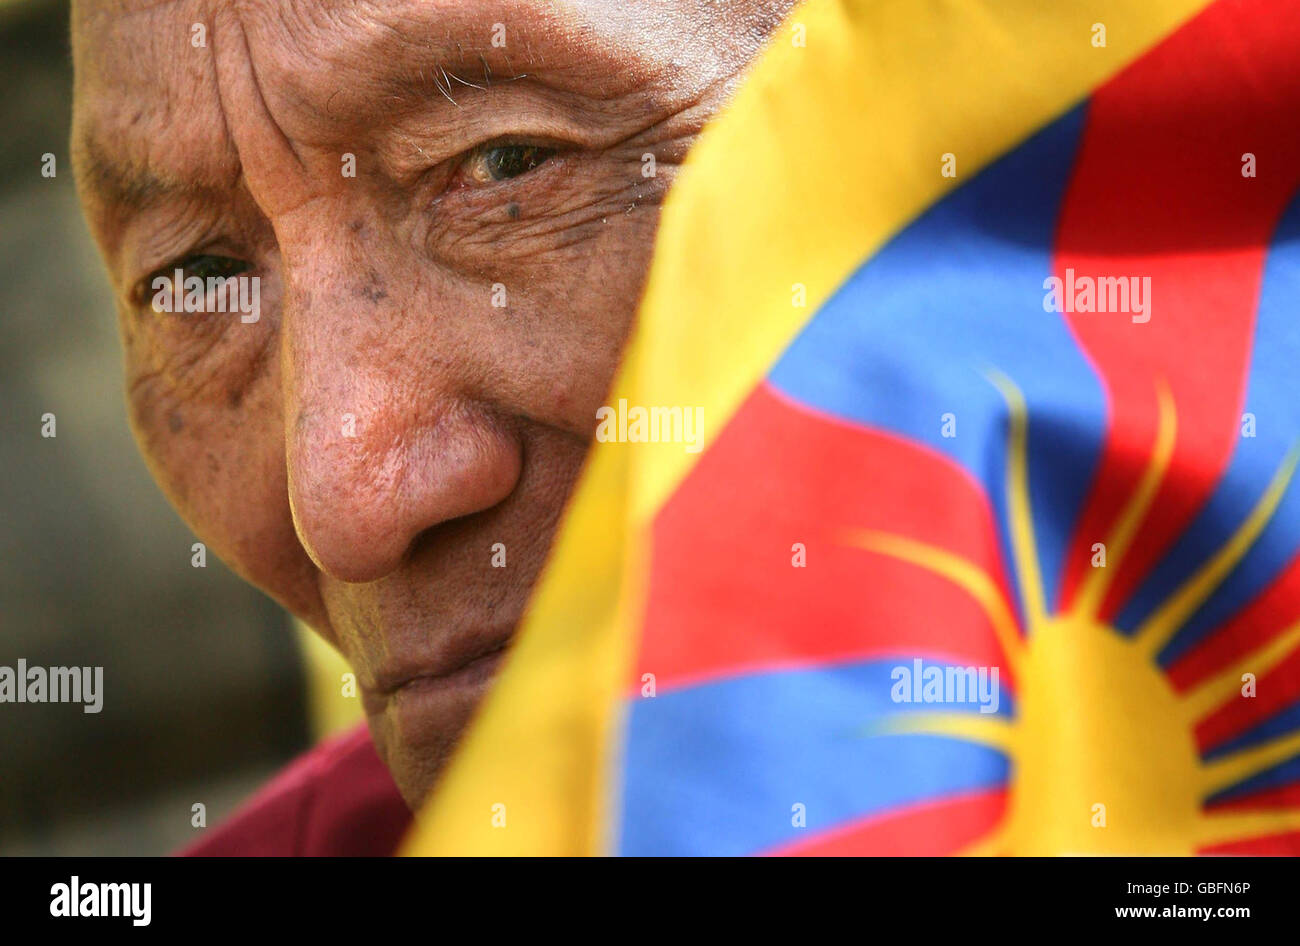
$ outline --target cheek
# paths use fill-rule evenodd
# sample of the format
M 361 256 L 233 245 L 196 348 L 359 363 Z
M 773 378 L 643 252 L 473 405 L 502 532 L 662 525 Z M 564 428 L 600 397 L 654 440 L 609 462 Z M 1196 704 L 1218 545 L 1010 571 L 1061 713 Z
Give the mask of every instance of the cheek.
M 565 419 L 564 427 L 589 434 L 594 430 L 596 409 L 604 404 L 621 360 L 624 347 L 633 327 L 653 247 L 657 208 L 651 207 L 609 218 L 592 240 L 585 243 L 569 265 L 555 268 L 564 276 L 541 289 L 540 309 L 549 314 L 554 334 L 553 348 L 545 353 L 548 361 L 563 364 L 563 371 L 556 376 L 555 408 Z M 556 358 L 556 346 L 563 352 L 563 358 Z
M 244 389 L 241 399 L 179 398 L 155 385 L 136 385 L 130 399 L 130 411 L 137 442 L 155 479 L 200 542 L 241 576 L 264 589 L 293 612 L 319 627 L 323 614 L 311 564 L 295 535 L 288 505 L 281 414 L 277 388 L 270 372 Z

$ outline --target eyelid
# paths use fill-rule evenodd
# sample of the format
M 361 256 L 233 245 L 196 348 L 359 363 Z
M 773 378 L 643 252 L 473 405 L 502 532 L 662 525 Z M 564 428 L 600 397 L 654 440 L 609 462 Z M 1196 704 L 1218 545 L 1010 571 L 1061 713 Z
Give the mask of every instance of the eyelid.
M 510 180 L 532 172 L 543 165 L 558 153 L 557 149 L 538 145 L 511 142 L 504 144 L 478 147 L 467 155 L 460 168 L 470 171 L 470 175 L 476 183 L 484 186 Z M 517 149 L 523 152 L 529 152 L 526 159 L 531 163 L 517 173 L 498 177 L 493 176 L 492 155 L 508 149 Z
M 514 186 L 526 186 L 544 173 L 564 163 L 564 158 L 579 149 L 574 143 L 523 135 L 515 136 L 504 135 L 483 141 L 457 156 L 439 194 L 439 198 L 453 192 L 474 192 L 492 193 Z M 469 172 L 472 162 L 493 150 L 501 147 L 531 147 L 550 152 L 544 159 L 531 169 L 513 177 L 486 181 L 474 179 Z
M 528 147 L 550 150 L 560 153 L 575 151 L 583 146 L 571 140 L 563 139 L 544 134 L 536 134 L 525 132 L 499 134 L 479 141 L 463 151 L 453 159 L 453 163 L 460 164 L 477 154 L 481 154 L 497 148 L 509 146 Z
M 582 147 L 574 142 L 549 136 L 544 134 L 516 133 L 504 133 L 480 141 L 461 153 L 462 158 L 477 152 L 487 151 L 499 147 L 509 146 L 534 147 L 559 151 L 570 151 Z
M 242 255 L 231 252 L 225 252 L 213 246 L 201 246 L 187 250 L 141 276 L 129 287 L 128 298 L 132 305 L 137 308 L 144 306 L 146 300 L 151 299 L 154 292 L 153 283 L 159 277 L 170 277 L 178 268 L 183 269 L 193 260 L 209 257 L 231 260 L 243 264 L 245 268 L 238 275 L 243 275 L 256 268 L 256 264 Z

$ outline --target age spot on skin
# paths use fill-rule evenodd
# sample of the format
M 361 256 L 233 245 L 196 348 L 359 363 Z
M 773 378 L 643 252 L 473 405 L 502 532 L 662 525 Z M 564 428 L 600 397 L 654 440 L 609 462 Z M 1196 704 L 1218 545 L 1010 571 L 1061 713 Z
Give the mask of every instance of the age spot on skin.
M 517 220 L 520 215 L 520 208 L 519 204 L 515 202 L 512 202 L 506 206 L 506 213 L 511 220 Z
M 178 412 L 170 412 L 167 421 L 170 432 L 174 434 L 179 432 L 183 429 L 184 425 L 183 419 Z
M 377 274 L 371 272 L 369 283 L 357 290 L 357 294 L 373 304 L 376 304 L 388 296 L 382 280 Z

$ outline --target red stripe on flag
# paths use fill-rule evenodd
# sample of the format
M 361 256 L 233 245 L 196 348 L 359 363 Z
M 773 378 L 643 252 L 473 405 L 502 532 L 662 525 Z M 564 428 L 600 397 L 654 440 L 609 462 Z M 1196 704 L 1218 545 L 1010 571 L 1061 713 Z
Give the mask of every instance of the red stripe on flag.
M 770 856 L 942 856 L 956 853 L 978 840 L 994 828 L 1005 812 L 1007 797 L 1005 789 L 999 789 L 929 801 L 876 815 L 867 820 L 839 827 L 806 840 L 765 852 Z
M 660 513 L 654 527 L 650 587 L 634 688 L 644 673 L 655 673 L 657 688 L 688 685 L 723 676 L 883 656 L 920 656 L 1002 667 L 1002 678 L 1013 685 L 987 616 L 968 593 L 924 568 L 847 544 L 846 530 L 880 530 L 938 546 L 985 568 L 1008 599 L 991 509 L 979 485 L 954 463 L 931 450 L 899 438 L 824 415 L 785 399 L 764 383 L 752 395 Z M 793 567 L 796 542 L 806 548 L 806 567 Z
M 1168 677 L 1177 692 L 1184 692 L 1268 642 L 1300 620 L 1300 558 L 1292 561 L 1276 580 L 1244 609 L 1221 625 L 1186 652 L 1168 668 Z
M 1110 619 L 1201 506 L 1221 477 L 1237 438 L 1265 251 L 1286 202 L 1300 180 L 1300 67 L 1300 7 L 1286 0 L 1220 0 L 1094 94 L 1075 172 L 1064 202 L 1057 244 L 1056 276 L 1151 276 L 1150 321 L 1137 325 L 1125 313 L 1067 313 L 1066 317 L 1107 388 L 1111 416 L 1108 439 L 1090 500 L 1077 528 L 1062 584 L 1062 601 L 1068 605 L 1089 565 L 1092 543 L 1108 540 L 1119 514 L 1136 489 L 1155 441 L 1157 383 L 1168 382 L 1177 408 L 1178 430 L 1171 468 L 1110 589 L 1101 616 Z M 1256 156 L 1258 177 L 1242 177 L 1243 154 Z
M 1300 650 L 1296 650 L 1257 681 L 1257 695 L 1252 698 L 1243 698 L 1237 689 L 1231 690 L 1231 695 L 1221 707 L 1200 721 L 1195 730 L 1198 747 L 1203 754 L 1260 724 L 1300 698 Z
M 1295 856 L 1300 853 L 1300 831 L 1266 836 L 1243 841 L 1237 841 L 1201 848 L 1197 853 L 1203 855 L 1255 856 Z

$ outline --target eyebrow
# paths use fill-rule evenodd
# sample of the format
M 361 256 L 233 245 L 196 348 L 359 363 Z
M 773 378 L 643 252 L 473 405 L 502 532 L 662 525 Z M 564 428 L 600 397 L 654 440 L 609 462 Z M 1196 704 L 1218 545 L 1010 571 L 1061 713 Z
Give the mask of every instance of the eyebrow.
M 424 100 L 436 90 L 446 100 L 459 107 L 458 97 L 462 91 L 470 94 L 474 90 L 484 91 L 491 86 L 493 79 L 490 69 L 484 60 L 483 74 L 476 78 L 463 78 L 453 70 L 436 63 L 426 69 L 421 68 L 414 72 L 408 70 L 394 77 L 389 77 L 384 84 L 386 97 L 404 102 L 418 102 Z
M 138 211 L 178 192 L 196 192 L 198 188 L 171 180 L 154 172 L 147 167 L 131 162 L 121 162 L 111 157 L 106 149 L 93 138 L 81 141 L 80 173 L 88 188 L 116 209 Z
M 506 70 L 494 70 L 483 52 L 477 49 L 465 50 L 460 44 L 456 44 L 455 57 L 433 61 L 420 67 L 408 66 L 382 79 L 382 93 L 403 102 L 423 102 L 436 92 L 454 105 L 458 105 L 458 96 L 486 91 L 495 84 L 509 83 L 530 77 L 530 73 L 517 71 L 505 55 Z M 451 53 L 452 49 L 444 49 L 444 53 Z

